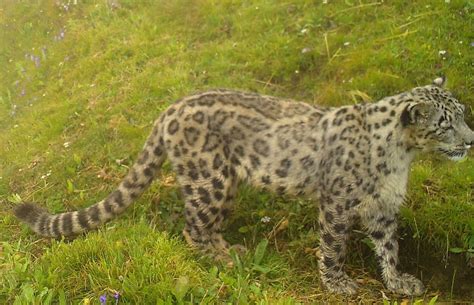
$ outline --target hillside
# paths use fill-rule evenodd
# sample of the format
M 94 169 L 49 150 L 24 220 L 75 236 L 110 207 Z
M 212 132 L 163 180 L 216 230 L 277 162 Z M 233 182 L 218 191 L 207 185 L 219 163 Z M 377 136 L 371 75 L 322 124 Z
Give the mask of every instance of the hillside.
M 11 209 L 22 201 L 37 202 L 53 212 L 79 209 L 103 199 L 120 181 L 139 152 L 155 118 L 172 102 L 185 95 L 210 88 L 234 88 L 332 106 L 374 101 L 431 82 L 436 76 L 447 75 L 449 88 L 472 111 L 474 107 L 474 76 L 472 72 L 474 41 L 472 30 L 474 7 L 471 1 L 356 1 L 249 1 L 215 0 L 139 1 L 111 0 L 94 3 L 79 1 L 7 1 L 0 2 L 0 284 L 0 303 L 30 304 L 98 302 L 100 295 L 107 295 L 111 305 L 115 291 L 120 293 L 120 303 L 229 303 L 290 304 L 323 301 L 381 301 L 385 298 L 400 301 L 400 297 L 383 290 L 370 243 L 359 230 L 354 230 L 348 271 L 362 286 L 361 293 L 351 299 L 330 295 L 320 288 L 316 254 L 319 239 L 316 208 L 313 203 L 301 199 L 281 197 L 242 186 L 227 235 L 230 241 L 243 243 L 251 250 L 248 256 L 236 260 L 234 269 L 217 268 L 213 262 L 190 251 L 181 236 L 183 207 L 174 175 L 167 164 L 162 175 L 125 215 L 94 232 L 68 242 L 39 238 L 12 216 Z M 423 155 L 415 162 L 410 178 L 407 202 L 400 215 L 401 257 L 406 269 L 423 279 L 429 290 L 422 300 L 473 300 L 474 273 L 468 264 L 474 264 L 474 156 L 471 150 L 470 158 L 461 163 L 453 163 L 435 156 Z M 474 124 L 473 116 L 468 114 L 466 119 L 472 128 Z

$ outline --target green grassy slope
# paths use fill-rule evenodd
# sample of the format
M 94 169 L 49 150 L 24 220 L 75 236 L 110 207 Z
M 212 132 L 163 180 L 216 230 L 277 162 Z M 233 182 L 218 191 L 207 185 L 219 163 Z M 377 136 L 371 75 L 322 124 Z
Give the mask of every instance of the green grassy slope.
M 3 1 L 0 5 L 0 233 L 0 302 L 41 303 L 48 298 L 76 303 L 88 299 L 96 303 L 99 295 L 117 290 L 123 295 L 121 302 L 174 302 L 178 301 L 291 303 L 324 300 L 342 301 L 339 297 L 327 295 L 319 287 L 316 256 L 318 239 L 315 207 L 307 201 L 279 197 L 243 187 L 228 234 L 229 240 L 247 243 L 251 253 L 233 270 L 215 270 L 212 263 L 184 250 L 183 242 L 157 232 L 155 228 L 178 234 L 182 227 L 182 206 L 173 174 L 168 170 L 124 216 L 100 230 L 68 243 L 38 238 L 13 218 L 9 209 L 22 200 L 38 202 L 55 212 L 85 207 L 103 198 L 120 181 L 142 146 L 153 121 L 171 102 L 192 92 L 218 87 L 236 88 L 298 99 L 325 105 L 339 105 L 380 98 L 429 82 L 440 74 L 447 75 L 449 88 L 469 107 L 473 108 L 473 4 L 469 1 L 395 1 L 391 4 L 369 1 L 280 1 L 181 0 L 175 1 L 117 1 L 91 3 L 38 1 L 32 2 Z M 417 253 L 417 262 L 434 259 L 441 266 L 446 258 L 466 258 L 474 247 L 474 162 L 472 158 L 459 165 L 430 156 L 423 156 L 413 167 L 407 204 L 402 213 L 402 236 L 420 249 L 432 249 L 430 256 Z M 354 250 L 348 269 L 365 287 L 357 298 L 382 300 L 373 257 L 361 234 L 355 232 Z M 459 271 L 436 283 L 425 275 L 431 293 L 439 293 L 441 298 L 470 298 L 459 284 Z M 265 237 L 271 241 L 264 252 L 262 241 Z M 416 252 L 406 249 L 405 261 Z M 269 223 L 260 222 L 263 216 L 271 217 Z M 428 266 L 417 273 L 429 274 Z

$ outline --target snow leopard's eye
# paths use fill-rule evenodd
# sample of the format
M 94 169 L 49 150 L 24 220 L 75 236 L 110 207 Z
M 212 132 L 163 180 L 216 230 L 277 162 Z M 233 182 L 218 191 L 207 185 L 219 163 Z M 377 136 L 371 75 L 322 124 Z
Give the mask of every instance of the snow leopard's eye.
M 440 127 L 444 128 L 448 129 L 447 128 L 451 127 L 451 123 L 450 122 L 445 120 L 446 121 L 443 121 L 440 125 Z
M 451 122 L 444 117 L 441 117 L 438 123 L 440 127 L 444 129 L 448 129 L 452 128 L 452 126 Z

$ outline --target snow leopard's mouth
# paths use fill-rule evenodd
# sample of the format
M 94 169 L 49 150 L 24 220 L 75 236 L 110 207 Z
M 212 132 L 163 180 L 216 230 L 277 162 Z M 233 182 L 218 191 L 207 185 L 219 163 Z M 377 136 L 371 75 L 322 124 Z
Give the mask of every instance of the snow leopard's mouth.
M 441 153 L 450 160 L 455 161 L 460 161 L 464 159 L 467 155 L 467 149 L 457 150 L 450 150 L 440 149 Z

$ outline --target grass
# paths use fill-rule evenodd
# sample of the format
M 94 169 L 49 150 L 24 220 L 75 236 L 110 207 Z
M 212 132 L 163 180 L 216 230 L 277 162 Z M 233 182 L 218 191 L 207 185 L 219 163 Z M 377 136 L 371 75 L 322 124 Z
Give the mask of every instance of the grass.
M 227 233 L 229 240 L 246 244 L 251 250 L 248 256 L 237 261 L 235 269 L 216 268 L 212 262 L 190 253 L 179 235 L 183 222 L 179 191 L 169 168 L 124 216 L 101 229 L 68 243 L 38 238 L 13 218 L 11 208 L 22 200 L 39 202 L 55 213 L 85 207 L 103 198 L 122 178 L 140 149 L 154 119 L 173 101 L 192 92 L 218 87 L 236 88 L 298 99 L 325 105 L 342 105 L 364 100 L 374 100 L 429 82 L 439 74 L 447 75 L 450 89 L 469 107 L 473 109 L 472 40 L 473 3 L 469 1 L 424 1 L 383 3 L 375 1 L 331 1 L 327 4 L 311 1 L 194 1 L 190 0 L 137 2 L 121 0 L 96 3 L 36 1 L 30 2 L 3 1 L 0 5 L 0 66 L 0 144 L 0 303 L 60 303 L 97 302 L 100 295 L 120 291 L 123 303 L 227 302 L 232 303 L 309 303 L 319 301 L 342 302 L 348 299 L 326 294 L 319 286 L 316 257 L 318 240 L 316 210 L 311 202 L 293 198 L 282 198 L 243 186 Z M 428 302 L 434 293 L 441 300 L 468 300 L 474 298 L 468 286 L 472 281 L 472 271 L 464 267 L 466 258 L 471 260 L 474 247 L 474 209 L 473 203 L 474 160 L 458 164 L 423 155 L 413 166 L 407 203 L 401 214 L 403 246 L 401 255 L 410 264 L 429 287 L 429 293 L 423 297 Z M 351 300 L 383 300 L 370 244 L 355 231 L 348 271 L 364 286 L 359 295 Z M 270 223 L 261 222 L 263 216 L 270 216 Z M 385 292 L 393 301 L 399 297 Z M 439 268 L 446 263 L 451 269 Z
M 12 267 L 5 277 L 10 287 L 21 286 L 21 293 L 16 299 L 28 303 L 46 303 L 48 298 L 53 299 L 62 295 L 70 302 L 76 302 L 86 298 L 93 299 L 97 295 L 110 293 L 114 287 L 120 287 L 120 294 L 129 297 L 128 301 L 136 303 L 141 301 L 147 303 L 159 300 L 168 300 L 175 295 L 178 299 L 182 299 L 183 291 L 189 290 L 199 294 L 198 288 L 203 285 L 211 285 L 213 281 L 206 281 L 199 269 L 197 263 L 190 260 L 189 252 L 179 241 L 170 238 L 164 234 L 155 232 L 143 224 L 135 226 L 132 235 L 126 227 L 116 228 L 105 240 L 99 234 L 91 234 L 89 239 L 79 239 L 69 243 L 54 243 L 41 257 L 38 264 L 34 264 L 26 269 L 17 269 L 27 265 L 24 260 L 18 259 L 13 255 L 18 248 L 6 248 L 7 263 Z

